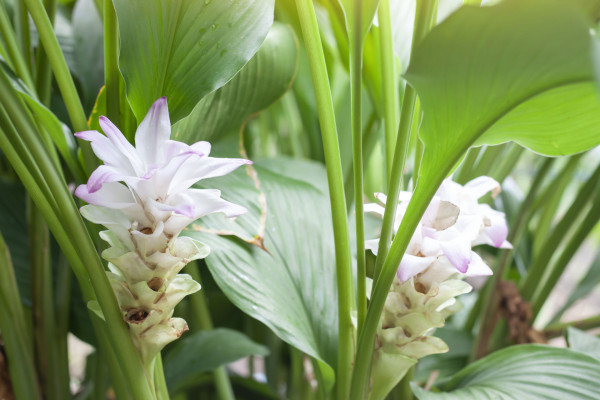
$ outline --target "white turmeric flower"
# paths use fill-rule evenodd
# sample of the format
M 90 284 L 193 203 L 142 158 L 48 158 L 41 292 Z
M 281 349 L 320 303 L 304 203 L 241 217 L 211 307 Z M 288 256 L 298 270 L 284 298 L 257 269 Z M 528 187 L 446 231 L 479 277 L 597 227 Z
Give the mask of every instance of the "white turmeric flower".
M 209 158 L 210 146 L 209 142 L 198 142 L 192 145 L 170 140 L 171 129 L 166 99 L 162 97 L 155 102 L 136 131 L 134 148 L 106 117 L 100 117 L 99 122 L 106 136 L 96 131 L 76 132 L 77 137 L 90 141 L 94 153 L 105 162 L 94 171 L 85 185 L 79 185 L 74 194 L 89 204 L 81 208 L 82 215 L 92 222 L 104 225 L 108 229 L 99 235 L 112 246 L 101 254 L 109 263 L 109 278 L 114 289 L 125 320 L 129 325 L 132 337 L 145 362 L 149 362 L 166 344 L 180 336 L 187 328 L 185 321 L 179 318 L 171 318 L 175 305 L 184 297 L 199 290 L 201 286 L 188 275 L 177 274 L 191 260 L 207 257 L 209 250 L 207 246 L 189 237 L 178 237 L 182 230 L 193 221 L 207 214 L 221 212 L 230 218 L 246 212 L 245 208 L 223 200 L 219 190 L 191 188 L 193 184 L 200 180 L 224 175 L 251 161 L 243 159 Z
M 492 271 L 476 252 L 472 251 L 472 245 L 487 244 L 501 248 L 512 248 L 506 240 L 508 230 L 504 214 L 494 210 L 486 204 L 479 204 L 477 200 L 490 191 L 494 194 L 500 190 L 500 185 L 490 177 L 479 177 L 463 186 L 447 179 L 443 182 L 427 208 L 410 242 L 398 268 L 394 282 L 387 297 L 377 334 L 377 341 L 373 357 L 371 400 L 384 398 L 411 366 L 424 356 L 447 351 L 447 346 L 442 340 L 430 335 L 434 329 L 444 326 L 446 317 L 457 310 L 453 307 L 457 296 L 471 291 L 471 286 L 462 280 L 463 277 L 492 275 Z M 398 229 L 407 209 L 411 196 L 411 192 L 401 192 L 394 223 L 394 232 Z M 384 207 L 380 204 L 365 204 L 365 211 L 383 215 Z M 377 254 L 379 239 L 366 240 L 366 248 Z M 387 199 L 384 194 L 376 194 L 376 198 L 384 205 Z

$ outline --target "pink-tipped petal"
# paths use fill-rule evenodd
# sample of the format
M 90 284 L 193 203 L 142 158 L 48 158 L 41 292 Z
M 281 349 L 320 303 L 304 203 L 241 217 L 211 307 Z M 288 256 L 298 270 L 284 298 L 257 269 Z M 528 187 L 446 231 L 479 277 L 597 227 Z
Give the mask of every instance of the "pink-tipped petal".
M 471 240 L 463 237 L 456 231 L 450 240 L 440 240 L 439 244 L 443 253 L 454 266 L 462 273 L 466 272 L 471 261 Z
M 86 185 L 79 185 L 75 191 L 75 195 L 87 203 L 114 209 L 123 209 L 135 205 L 136 203 L 133 196 L 130 191 L 126 186 L 116 182 L 110 182 L 102 185 L 100 189 L 94 192 L 90 193 Z
M 118 170 L 113 167 L 106 165 L 100 165 L 97 169 L 93 171 L 87 183 L 88 192 L 92 193 L 96 192 L 101 189 L 102 185 L 109 182 L 115 182 L 123 180 L 123 176 L 119 172 Z
M 142 160 L 148 164 L 155 163 L 162 163 L 161 154 L 164 150 L 163 145 L 169 140 L 171 133 L 171 127 L 166 97 L 162 97 L 156 100 L 139 126 L 136 132 L 135 139 L 136 148 L 141 156 Z

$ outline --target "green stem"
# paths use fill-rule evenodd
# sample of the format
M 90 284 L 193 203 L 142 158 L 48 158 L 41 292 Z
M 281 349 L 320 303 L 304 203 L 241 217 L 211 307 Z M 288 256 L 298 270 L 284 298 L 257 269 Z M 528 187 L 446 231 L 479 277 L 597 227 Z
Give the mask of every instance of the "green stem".
M 476 359 L 484 356 L 487 351 L 488 346 L 497 321 L 497 309 L 498 305 L 497 296 L 499 291 L 498 288 L 502 280 L 506 280 L 514 254 L 514 250 L 502 250 L 498 265 L 495 269 L 494 274 L 490 279 L 486 285 L 478 300 L 482 306 L 476 307 L 481 311 L 479 316 L 481 324 L 473 343 L 473 351 L 471 355 L 471 359 Z M 512 229 L 509 234 L 507 240 L 516 245 L 525 231 L 531 216 L 535 210 L 532 206 L 539 190 L 555 159 L 556 158 L 546 158 L 537 173 L 531 185 L 530 191 L 521 205 L 518 213 L 512 221 L 510 225 Z
M 157 396 L 157 400 L 169 400 L 169 395 L 167 385 L 165 380 L 165 376 L 163 366 L 161 354 L 159 353 L 156 357 L 154 369 L 154 378 L 155 388 Z
M 22 105 L 3 74 L 0 74 L 0 97 L 19 133 L 16 137 L 13 136 L 11 146 L 22 139 L 27 148 L 16 154 L 16 158 L 24 154 L 30 154 L 42 175 L 38 181 L 44 181 L 49 188 L 52 196 L 60 207 L 49 210 L 52 215 L 43 214 L 49 225 L 58 235 L 57 240 L 63 249 L 75 271 L 87 301 L 93 300 L 96 295 L 106 321 L 111 327 L 110 339 L 123 368 L 124 373 L 132 386 L 134 394 L 142 397 L 150 395 L 150 389 L 141 368 L 141 362 L 133 345 L 102 263 L 82 219 L 61 175 L 56 169 L 39 138 Z M 37 195 L 37 188 L 33 188 L 30 194 Z M 44 212 L 36 200 L 36 204 Z
M 415 105 L 415 110 L 413 119 L 413 123 L 411 129 L 411 137 L 414 138 L 415 148 L 412 182 L 416 183 L 418 180 L 420 167 L 424 151 L 424 146 L 422 142 L 419 137 L 419 130 L 420 122 L 422 115 L 421 103 L 417 97 L 417 101 Z
M 192 313 L 198 324 L 200 330 L 213 330 L 213 325 L 204 290 L 201 290 L 189 296 Z M 221 400 L 234 400 L 235 397 L 231 383 L 225 366 L 221 366 L 214 370 L 213 375 L 215 386 Z M 186 268 L 186 272 L 196 281 L 201 284 L 201 276 L 199 271 L 197 262 L 191 262 Z
M 63 388 L 64 392 L 61 399 L 69 399 L 70 391 L 69 383 L 70 377 L 68 361 L 68 345 L 67 338 L 69 330 L 69 321 L 71 293 L 71 278 L 72 274 L 66 261 L 64 254 L 60 253 L 57 264 L 56 283 L 55 287 L 60 288 L 60 290 L 55 291 L 55 299 L 54 297 L 55 310 L 54 314 L 56 319 L 55 324 L 56 344 L 57 348 L 58 360 L 56 366 L 59 382 L 66 382 L 66 386 Z
M 106 108 L 107 116 L 116 126 L 120 126 L 120 92 L 119 86 L 120 78 L 118 64 L 118 32 L 116 14 L 112 0 L 104 0 L 104 63 L 106 103 Z
M 8 361 L 8 368 L 14 393 L 18 399 L 29 399 L 33 400 L 42 398 L 35 369 L 31 343 L 28 339 L 25 326 L 26 322 L 21 303 L 9 251 L 1 234 L 0 237 L 0 328 Z
M 596 225 L 600 219 L 600 195 L 596 195 L 594 199 L 593 205 L 580 224 L 574 234 L 565 247 L 556 261 L 547 270 L 541 284 L 533 296 L 531 301 L 534 318 L 539 312 L 565 270 L 569 262 L 584 240 Z
M 500 162 L 498 160 L 502 155 L 506 148 L 507 144 L 502 144 L 500 145 L 490 146 L 486 146 L 479 158 L 479 161 L 472 174 L 472 177 L 478 177 L 480 176 L 489 175 L 489 171 L 496 165 Z
M 30 71 L 21 52 L 11 24 L 10 20 L 6 11 L 4 2 L 0 2 L 0 33 L 4 41 L 11 62 L 17 75 L 25 84 L 29 89 L 33 90 L 35 87 Z
M 22 55 L 30 75 L 32 70 L 31 49 L 29 23 L 29 18 L 27 12 L 27 10 L 21 1 L 14 2 L 14 9 L 15 13 L 14 18 L 15 24 L 15 30 L 17 34 L 17 41 Z
M 23 0 L 37 28 L 41 44 L 43 45 L 46 52 L 57 83 L 66 107 L 73 127 L 75 131 L 84 131 L 88 129 L 87 121 L 82 104 L 58 41 L 54 32 L 52 24 L 41 0 Z M 89 143 L 80 140 L 79 142 L 81 147 L 87 172 L 91 173 L 96 164 L 96 159 L 92 152 Z
M 36 55 L 36 74 L 35 78 L 36 80 L 35 85 L 40 102 L 49 108 L 51 91 L 52 75 L 51 68 L 43 44 L 39 43 Z M 45 7 L 51 23 L 54 24 L 54 20 L 57 6 L 56 0 L 45 0 Z
M 565 329 L 569 327 L 573 327 L 582 330 L 587 330 L 597 328 L 600 324 L 600 315 L 595 316 L 581 320 L 553 324 L 544 329 L 544 333 L 547 338 L 551 338 L 556 337 L 561 335 Z
M 515 143 L 510 143 L 507 153 L 503 156 L 501 161 L 495 168 L 490 171 L 490 176 L 502 183 L 514 168 L 523 153 L 525 148 Z
M 361 328 L 367 313 L 366 278 L 365 238 L 364 231 L 364 217 L 363 154 L 362 113 L 362 72 L 363 50 L 362 17 L 362 0 L 355 0 L 352 25 L 349 33 L 351 37 L 350 65 L 351 85 L 351 121 L 352 137 L 354 197 L 356 229 L 357 267 L 357 320 L 358 332 Z
M 416 103 L 416 92 L 412 87 L 407 85 L 405 89 L 400 118 L 400 124 L 398 132 L 391 175 L 388 184 L 388 197 L 386 203 L 374 273 L 374 283 L 377 281 L 390 247 L 397 204 L 402 185 L 405 162 L 408 150 Z M 417 5 L 412 45 L 413 49 L 424 38 L 435 22 L 435 10 L 437 10 L 437 0 L 418 0 Z
M 586 205 L 592 196 L 597 190 L 597 184 L 600 180 L 600 166 L 598 166 L 588 181 L 582 185 L 575 199 L 565 214 L 555 227 L 536 257 L 534 258 L 526 276 L 520 286 L 520 290 L 521 294 L 525 300 L 531 300 L 536 289 L 552 257 L 562 241 L 566 236 L 572 226 L 578 219 L 581 214 L 585 209 Z
M 312 1 L 308 0 L 296 0 L 296 4 L 311 72 L 319 114 L 323 145 L 325 156 L 334 231 L 338 298 L 339 331 L 337 369 L 337 395 L 339 399 L 347 399 L 351 375 L 354 350 L 353 342 L 354 330 L 351 315 L 354 303 L 350 250 L 340 155 L 333 104 L 321 39 Z
M 468 149 L 469 150 L 457 171 L 454 175 L 453 180 L 458 183 L 463 184 L 467 183 L 474 174 L 473 173 L 476 162 L 482 152 L 482 147 Z
M 97 351 L 96 350 L 95 359 L 94 383 L 92 396 L 92 400 L 102 400 L 106 399 L 106 385 L 107 371 L 106 366 L 104 362 L 104 358 L 101 352 Z
M 32 309 L 34 328 L 36 356 L 40 379 L 46 399 L 62 399 L 69 390 L 69 381 L 61 381 L 59 357 L 55 322 L 54 298 L 52 284 L 52 273 L 50 259 L 49 236 L 48 229 L 38 209 L 29 200 L 29 220 L 30 256 L 32 284 Z
M 394 151 L 396 144 L 397 124 L 398 91 L 397 77 L 395 71 L 395 57 L 393 49 L 393 45 L 391 23 L 391 18 L 389 0 L 381 0 L 378 10 L 380 41 L 382 89 L 384 112 L 385 144 L 386 165 L 387 177 L 390 178 L 392 174 Z

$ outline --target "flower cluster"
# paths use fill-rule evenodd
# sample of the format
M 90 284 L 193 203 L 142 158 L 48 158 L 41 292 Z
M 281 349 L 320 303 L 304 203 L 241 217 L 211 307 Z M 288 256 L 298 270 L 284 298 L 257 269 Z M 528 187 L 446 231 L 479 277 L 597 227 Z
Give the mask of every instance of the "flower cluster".
M 498 182 L 488 177 L 478 177 L 463 186 L 450 180 L 444 181 L 426 210 L 410 242 L 399 266 L 391 289 L 386 300 L 377 335 L 377 342 L 373 360 L 373 398 L 379 398 L 387 394 L 417 360 L 427 355 L 447 351 L 447 346 L 441 339 L 428 335 L 433 329 L 444 326 L 446 317 L 454 312 L 455 296 L 469 292 L 472 288 L 462 277 L 491 275 L 492 271 L 471 247 L 484 243 L 499 248 L 512 248 L 506 240 L 508 230 L 504 214 L 492 209 L 488 204 L 479 204 L 478 200 L 490 190 L 494 196 L 501 190 Z M 401 192 L 393 230 L 398 229 L 407 209 L 411 196 L 411 192 Z M 383 216 L 384 207 L 380 204 L 365 204 L 365 211 Z M 366 240 L 365 247 L 377 255 L 379 239 Z M 384 205 L 387 200 L 383 194 L 376 194 L 376 198 Z
M 230 218 L 246 212 L 245 208 L 222 200 L 219 190 L 191 188 L 198 180 L 225 175 L 250 161 L 243 159 L 209 158 L 210 146 L 209 142 L 199 142 L 192 145 L 170 140 L 171 129 L 166 98 L 161 98 L 155 102 L 136 131 L 134 148 L 106 117 L 100 117 L 99 123 L 106 136 L 96 131 L 79 132 L 75 136 L 91 142 L 92 150 L 104 163 L 92 173 L 87 183 L 78 187 L 74 194 L 89 204 L 81 208 L 82 215 L 92 222 L 105 226 L 109 230 L 101 232 L 101 238 L 111 246 L 101 254 L 110 263 L 108 275 L 118 300 L 124 318 L 130 328 L 131 335 L 145 363 L 150 362 L 165 345 L 179 337 L 187 328 L 186 321 L 172 317 L 174 307 L 184 297 L 199 290 L 201 286 L 188 275 L 177 273 L 190 261 L 206 257 L 210 251 L 207 246 L 191 238 L 178 235 L 188 224 L 207 214 L 221 212 Z

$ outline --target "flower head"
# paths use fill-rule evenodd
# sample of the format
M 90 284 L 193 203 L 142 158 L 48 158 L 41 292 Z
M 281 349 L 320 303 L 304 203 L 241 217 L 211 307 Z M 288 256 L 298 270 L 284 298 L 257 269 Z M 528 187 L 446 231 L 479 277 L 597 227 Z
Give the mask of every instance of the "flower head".
M 150 362 L 162 347 L 182 334 L 188 328 L 184 320 L 172 317 L 174 307 L 183 297 L 201 288 L 189 275 L 177 274 L 190 261 L 206 257 L 210 251 L 206 245 L 188 237 L 178 237 L 182 230 L 193 221 L 207 214 L 220 212 L 231 218 L 244 213 L 247 209 L 222 199 L 220 190 L 191 188 L 199 180 L 225 175 L 242 165 L 251 163 L 247 160 L 209 157 L 211 147 L 208 142 L 198 142 L 192 145 L 170 140 L 171 129 L 166 99 L 162 97 L 155 102 L 136 131 L 135 148 L 107 118 L 101 116 L 98 123 L 106 135 L 93 131 L 78 132 L 75 136 L 91 142 L 92 150 L 104 163 L 93 172 L 86 185 L 79 185 L 74 194 L 89 204 L 81 208 L 82 215 L 92 222 L 104 225 L 108 229 L 99 235 L 112 246 L 101 254 L 109 263 L 109 279 L 117 296 L 124 320 L 128 323 L 131 335 L 145 363 Z

